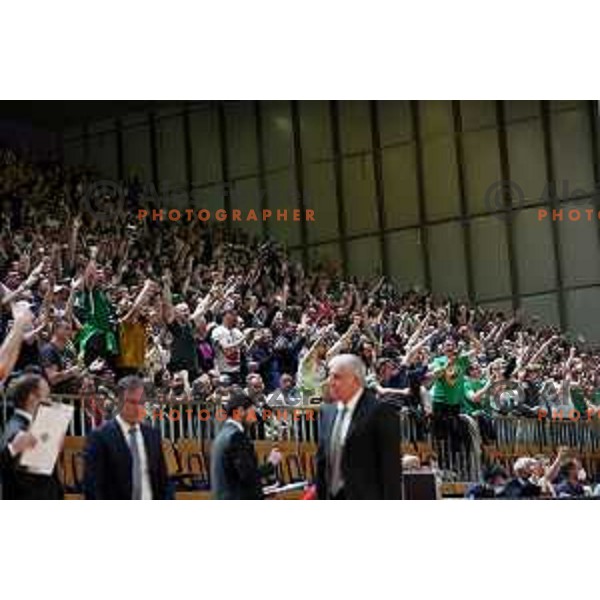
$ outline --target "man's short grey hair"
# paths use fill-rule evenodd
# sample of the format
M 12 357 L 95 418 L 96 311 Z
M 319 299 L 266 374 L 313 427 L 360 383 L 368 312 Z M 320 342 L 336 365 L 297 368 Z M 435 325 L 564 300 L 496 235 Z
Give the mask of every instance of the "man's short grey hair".
M 335 367 L 339 367 L 351 370 L 358 378 L 363 388 L 366 384 L 366 368 L 364 363 L 357 355 L 351 354 L 342 354 L 334 356 L 329 362 L 327 367 L 331 370 Z
M 528 475 L 531 469 L 536 463 L 535 459 L 525 456 L 523 457 L 519 457 L 515 462 L 513 466 L 513 471 L 516 476 Z

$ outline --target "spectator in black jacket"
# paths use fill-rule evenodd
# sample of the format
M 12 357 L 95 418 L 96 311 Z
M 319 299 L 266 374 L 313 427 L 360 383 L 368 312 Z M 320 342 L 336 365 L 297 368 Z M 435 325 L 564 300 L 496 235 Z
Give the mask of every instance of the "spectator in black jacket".
M 32 374 L 25 374 L 13 381 L 9 389 L 15 408 L 14 414 L 9 420 L 0 444 L 0 468 L 3 499 L 29 500 L 40 499 L 50 499 L 54 500 L 63 498 L 63 490 L 55 468 L 51 475 L 46 475 L 30 473 L 19 465 L 21 454 L 26 450 L 35 446 L 38 441 L 28 430 L 39 405 L 50 403 L 49 395 L 50 391 L 47 383 L 40 375 Z

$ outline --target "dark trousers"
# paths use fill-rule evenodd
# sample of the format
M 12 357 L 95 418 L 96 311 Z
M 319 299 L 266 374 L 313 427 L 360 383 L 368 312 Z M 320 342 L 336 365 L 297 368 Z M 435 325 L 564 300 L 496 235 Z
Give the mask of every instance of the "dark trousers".
M 345 488 L 343 488 L 339 490 L 335 496 L 330 496 L 329 499 L 334 500 L 345 500 L 347 499 L 346 496 L 344 489 Z
M 458 456 L 461 451 L 465 451 L 468 447 L 468 436 L 465 425 L 460 419 L 460 406 L 450 405 L 442 403 L 433 403 L 432 430 L 440 467 L 446 469 L 450 468 L 455 463 Z
M 491 417 L 482 412 L 476 412 L 473 416 L 477 421 L 482 441 L 485 445 L 492 443 L 496 440 L 496 434 Z

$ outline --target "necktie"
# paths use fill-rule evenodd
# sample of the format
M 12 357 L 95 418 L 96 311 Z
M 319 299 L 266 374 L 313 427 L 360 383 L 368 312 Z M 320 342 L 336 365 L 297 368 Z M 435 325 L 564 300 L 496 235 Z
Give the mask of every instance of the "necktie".
M 330 451 L 330 492 L 331 496 L 335 496 L 340 490 L 343 484 L 341 470 L 341 463 L 343 447 L 343 425 L 348 409 L 345 405 L 342 410 L 338 412 L 337 418 L 332 433 Z
M 132 460 L 132 500 L 141 500 L 142 494 L 142 480 L 141 465 L 139 449 L 137 438 L 137 427 L 131 427 L 128 432 L 129 436 L 129 443 Z

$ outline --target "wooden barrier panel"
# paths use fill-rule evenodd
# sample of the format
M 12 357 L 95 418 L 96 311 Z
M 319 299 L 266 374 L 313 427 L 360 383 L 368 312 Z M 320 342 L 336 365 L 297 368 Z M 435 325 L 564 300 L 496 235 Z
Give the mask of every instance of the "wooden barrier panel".
M 195 491 L 193 492 L 176 492 L 175 500 L 212 500 L 210 492 L 206 491 Z
M 163 438 L 163 449 L 169 477 L 183 487 L 187 486 L 191 488 L 198 485 L 207 489 L 176 490 L 176 500 L 203 500 L 210 499 L 209 483 L 210 475 L 210 444 L 206 443 L 202 445 L 197 439 L 181 439 L 175 443 Z M 259 463 L 264 463 L 273 448 L 277 447 L 284 456 L 279 471 L 279 480 L 284 483 L 306 480 L 312 481 L 315 475 L 314 458 L 317 446 L 313 443 L 256 441 L 255 446 Z M 65 440 L 64 447 L 59 459 L 59 475 L 65 487 L 66 499 L 72 500 L 83 499 L 81 489 L 84 465 L 83 458 L 85 437 L 67 436 Z M 303 491 L 293 491 L 273 497 L 273 499 L 299 499 L 302 495 Z
M 210 454 L 211 444 L 194 439 L 183 438 L 174 443 L 168 440 L 163 440 L 163 448 L 170 477 L 177 483 L 176 499 L 190 499 L 197 500 L 210 498 Z M 281 441 L 256 441 L 254 444 L 259 462 L 264 464 L 272 448 L 278 448 L 284 457 L 278 469 L 278 479 L 283 485 L 304 480 L 315 481 L 316 469 L 315 464 L 316 444 L 309 442 Z M 84 466 L 83 455 L 85 438 L 69 436 L 65 440 L 63 451 L 59 458 L 59 474 L 64 485 L 67 499 L 82 499 L 81 485 L 83 481 Z M 528 455 L 533 456 L 541 454 L 551 458 L 556 456 L 557 447 L 551 446 L 533 446 L 517 444 L 503 445 L 482 445 L 482 464 L 499 464 L 510 474 L 513 464 L 519 456 Z M 422 463 L 428 463 L 435 455 L 435 451 L 428 443 L 422 442 L 402 443 L 401 450 L 404 454 L 413 454 L 419 457 Z M 582 456 L 583 465 L 588 473 L 600 473 L 600 452 L 589 452 Z M 463 496 L 470 482 L 442 483 L 442 496 Z M 296 499 L 302 496 L 302 491 L 295 491 L 275 497 L 278 499 Z

